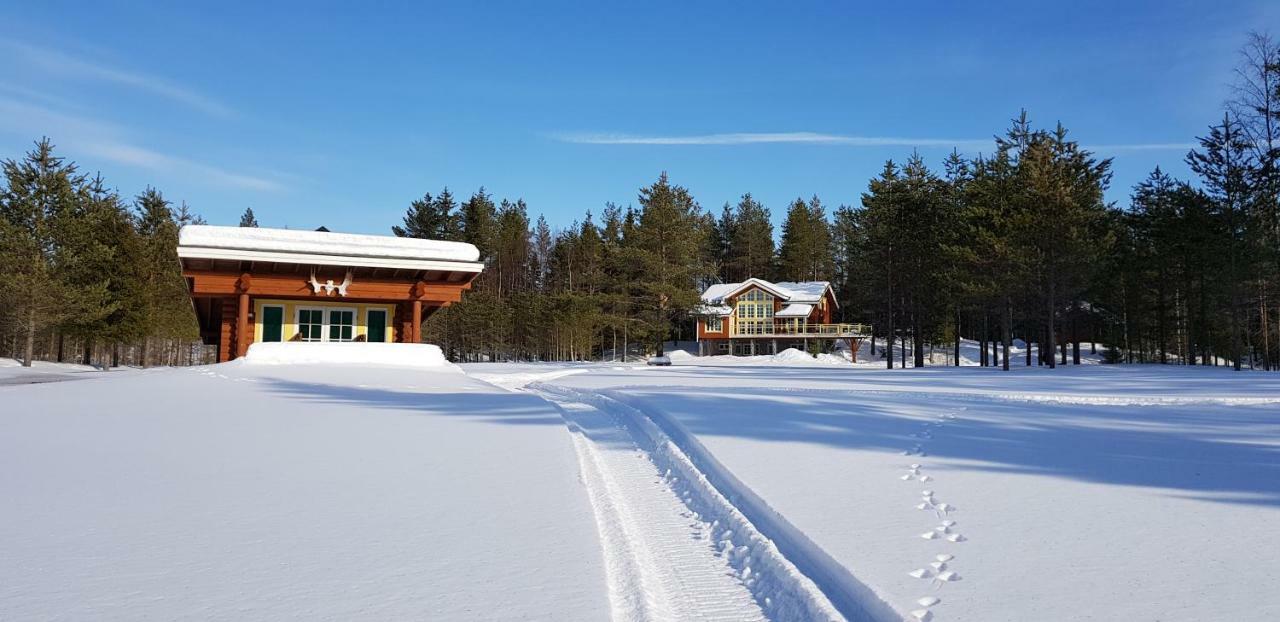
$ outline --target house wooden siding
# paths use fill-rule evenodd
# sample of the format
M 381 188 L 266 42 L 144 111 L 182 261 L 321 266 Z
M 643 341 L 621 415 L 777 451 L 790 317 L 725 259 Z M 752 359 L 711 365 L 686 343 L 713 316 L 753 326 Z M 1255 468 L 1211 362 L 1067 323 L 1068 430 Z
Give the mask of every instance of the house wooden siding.
M 738 298 L 750 292 L 763 289 L 758 287 L 752 287 L 724 300 L 724 304 L 734 310 L 730 315 L 720 316 L 721 320 L 722 330 L 718 331 L 709 330 L 707 326 L 712 317 L 708 316 L 701 316 L 697 318 L 696 326 L 698 338 L 721 339 L 726 339 L 730 337 L 730 326 L 731 320 L 735 315 Z M 819 304 L 813 304 L 814 308 L 805 319 L 806 323 L 817 324 L 830 324 L 834 318 L 833 310 L 836 304 L 833 292 L 828 288 Z M 778 322 L 776 315 L 787 303 L 774 295 L 774 302 L 775 326 Z
M 416 250 L 403 240 L 383 241 L 385 236 L 334 235 L 336 254 L 299 250 L 300 245 L 328 242 L 327 233 L 287 231 L 266 232 L 266 237 L 235 247 L 238 237 L 228 228 L 201 226 L 199 233 L 226 246 L 184 244 L 180 236 L 179 256 L 204 343 L 217 346 L 219 363 L 243 356 L 251 343 L 265 341 L 422 342 L 421 323 L 435 311 L 460 300 L 484 265 L 478 262 L 412 256 Z M 424 254 L 439 249 L 423 240 Z M 278 236 L 281 250 L 269 247 Z M 442 251 L 459 254 L 455 245 Z
M 776 351 L 790 347 L 807 349 L 816 341 L 822 348 L 835 347 L 836 342 L 847 343 L 850 350 L 856 352 L 860 339 L 869 335 L 870 327 L 858 324 L 833 324 L 838 304 L 829 283 L 821 281 L 772 283 L 755 278 L 742 283 L 713 285 L 703 293 L 703 306 L 697 313 L 695 324 L 700 353 L 754 353 Z M 760 313 L 765 300 L 771 301 L 771 314 Z M 719 330 L 711 329 L 718 322 Z

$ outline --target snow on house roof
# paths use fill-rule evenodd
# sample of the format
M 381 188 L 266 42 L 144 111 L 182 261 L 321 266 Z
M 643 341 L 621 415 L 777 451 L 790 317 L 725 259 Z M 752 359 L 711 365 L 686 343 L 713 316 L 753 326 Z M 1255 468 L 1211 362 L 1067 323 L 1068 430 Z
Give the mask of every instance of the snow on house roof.
M 785 282 L 772 283 L 761 279 L 753 278 L 739 283 L 730 283 L 710 285 L 703 293 L 701 297 L 705 303 L 717 304 L 752 285 L 758 286 L 777 295 L 785 301 L 790 302 L 818 303 L 831 284 L 826 281 Z
M 798 303 L 790 303 L 774 314 L 774 317 L 788 318 L 789 317 L 808 317 L 812 311 L 814 306 L 812 304 Z
M 230 259 L 330 265 L 350 265 L 397 268 L 447 270 L 479 273 L 484 266 L 479 261 L 479 251 L 474 245 L 458 242 L 371 235 L 248 227 L 236 227 L 201 225 L 187 225 L 180 231 L 178 253 L 183 258 Z
M 732 309 L 726 305 L 707 305 L 705 304 L 700 306 L 695 309 L 695 315 L 720 316 L 727 316 L 732 314 Z
M 794 302 L 815 302 L 819 301 L 830 286 L 830 283 L 826 281 L 806 281 L 804 282 L 780 282 L 776 283 L 777 287 L 790 291 L 794 294 L 788 300 Z

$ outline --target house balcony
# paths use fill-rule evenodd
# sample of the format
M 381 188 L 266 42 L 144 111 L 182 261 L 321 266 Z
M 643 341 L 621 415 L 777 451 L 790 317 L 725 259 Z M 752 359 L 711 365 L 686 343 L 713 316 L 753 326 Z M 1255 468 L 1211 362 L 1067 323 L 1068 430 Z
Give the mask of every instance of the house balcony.
M 801 325 L 778 323 L 773 324 L 761 323 L 743 323 L 733 325 L 729 337 L 757 337 L 762 338 L 785 337 L 812 338 L 861 338 L 871 336 L 871 324 L 818 324 L 806 323 Z

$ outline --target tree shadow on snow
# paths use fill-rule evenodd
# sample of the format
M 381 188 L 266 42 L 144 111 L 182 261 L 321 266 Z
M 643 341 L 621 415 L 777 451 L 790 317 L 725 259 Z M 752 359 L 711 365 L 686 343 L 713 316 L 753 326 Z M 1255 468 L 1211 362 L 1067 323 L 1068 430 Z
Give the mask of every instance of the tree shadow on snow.
M 1273 442 L 1280 433 L 1280 409 L 1275 404 L 1251 405 L 1193 404 L 1148 406 L 1041 403 L 976 396 L 870 393 L 852 391 L 690 387 L 631 388 L 614 391 L 623 401 L 647 413 L 666 413 L 697 437 L 739 437 L 762 441 L 810 443 L 841 448 L 876 450 L 902 454 L 918 445 L 931 456 L 973 461 L 957 468 L 1006 473 L 1046 475 L 1106 484 L 1154 487 L 1180 491 L 1190 498 L 1227 503 L 1280 506 L 1280 447 Z M 940 425 L 927 425 L 944 419 L 949 413 L 957 416 Z
M 454 391 L 446 392 L 433 389 L 409 390 L 375 387 L 356 387 L 323 383 L 303 382 L 272 378 L 263 381 L 275 392 L 288 395 L 295 400 L 345 405 L 361 409 L 383 409 L 447 417 L 466 418 L 493 423 L 527 426 L 546 425 L 564 426 L 564 421 L 553 407 L 536 396 L 527 394 L 492 391 Z

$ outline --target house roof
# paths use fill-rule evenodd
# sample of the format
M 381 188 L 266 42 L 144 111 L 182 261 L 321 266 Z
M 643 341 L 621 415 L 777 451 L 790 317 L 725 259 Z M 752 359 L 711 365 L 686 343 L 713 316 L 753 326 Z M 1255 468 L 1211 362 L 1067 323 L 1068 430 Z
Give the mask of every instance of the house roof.
M 715 305 L 721 304 L 726 299 L 752 286 L 757 286 L 779 297 L 785 302 L 816 303 L 820 301 L 827 290 L 831 288 L 830 283 L 826 281 L 780 282 L 775 283 L 756 278 L 752 278 L 743 282 L 710 285 L 703 293 L 701 297 L 704 303 Z
M 774 317 L 780 317 L 784 318 L 793 317 L 808 317 L 815 306 L 811 304 L 799 303 L 790 303 L 774 314 Z
M 340 266 L 360 266 L 467 272 L 480 272 L 483 268 L 477 247 L 467 243 L 386 236 L 262 228 L 200 225 L 186 225 L 180 232 L 178 250 L 179 258 L 223 259 Z

